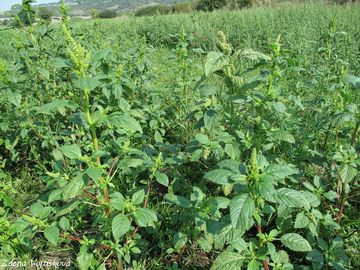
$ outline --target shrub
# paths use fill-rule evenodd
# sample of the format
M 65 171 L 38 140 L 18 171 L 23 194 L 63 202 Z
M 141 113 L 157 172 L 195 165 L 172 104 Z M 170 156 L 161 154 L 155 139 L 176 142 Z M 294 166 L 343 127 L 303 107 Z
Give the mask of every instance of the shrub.
M 135 16 L 148 16 L 161 15 L 168 14 L 172 13 L 172 8 L 171 6 L 161 5 L 154 5 L 150 6 L 147 6 L 139 9 L 135 12 Z
M 180 3 L 172 5 L 172 11 L 175 13 L 188 13 L 192 11 L 193 11 L 194 7 L 193 4 L 187 3 Z
M 104 10 L 100 12 L 99 15 L 100 18 L 115 18 L 117 15 L 116 11 L 112 10 Z
M 40 7 L 39 11 L 38 12 L 38 17 L 47 22 L 50 22 L 53 15 L 52 11 L 47 8 L 43 7 Z
M 196 7 L 197 10 L 210 11 L 211 11 L 222 8 L 223 7 L 227 4 L 227 1 L 225 0 L 200 0 Z

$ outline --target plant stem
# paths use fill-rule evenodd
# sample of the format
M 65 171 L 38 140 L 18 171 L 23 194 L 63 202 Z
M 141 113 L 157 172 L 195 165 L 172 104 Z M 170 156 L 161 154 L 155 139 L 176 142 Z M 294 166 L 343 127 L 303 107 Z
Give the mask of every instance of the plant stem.
M 356 124 L 355 128 L 352 135 L 351 144 L 353 146 L 355 145 L 356 139 L 360 126 L 360 119 Z
M 268 261 L 265 259 L 263 259 L 263 263 L 264 267 L 265 270 L 270 270 L 270 268 L 268 264 Z M 262 232 L 262 225 L 260 224 L 257 225 L 257 230 L 260 235 Z M 261 243 L 260 246 L 262 246 L 262 243 L 260 242 Z
M 98 152 L 99 148 L 98 140 L 95 127 L 95 123 L 93 121 L 91 117 L 90 110 L 90 100 L 89 95 L 87 89 L 84 90 L 85 102 L 85 112 L 89 126 L 90 126 L 90 130 L 93 142 L 93 148 L 94 152 Z M 110 204 L 110 199 L 109 192 L 106 186 L 105 186 L 103 190 L 103 192 L 105 199 L 106 204 Z M 106 206 L 105 212 L 108 217 L 110 216 L 110 210 L 108 206 Z M 101 165 L 101 161 L 99 156 L 98 158 L 97 156 L 96 161 L 99 165 Z M 103 176 L 100 179 L 101 184 L 105 185 Z

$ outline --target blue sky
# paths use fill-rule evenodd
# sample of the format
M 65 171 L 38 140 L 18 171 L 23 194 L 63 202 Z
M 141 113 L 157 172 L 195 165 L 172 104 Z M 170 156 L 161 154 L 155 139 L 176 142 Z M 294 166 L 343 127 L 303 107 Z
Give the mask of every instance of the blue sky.
M 0 10 L 8 10 L 10 9 L 12 5 L 17 4 L 21 4 L 22 0 L 0 0 Z M 51 0 L 53 1 L 45 0 L 36 0 L 36 4 L 46 3 L 53 2 L 58 2 L 58 0 Z

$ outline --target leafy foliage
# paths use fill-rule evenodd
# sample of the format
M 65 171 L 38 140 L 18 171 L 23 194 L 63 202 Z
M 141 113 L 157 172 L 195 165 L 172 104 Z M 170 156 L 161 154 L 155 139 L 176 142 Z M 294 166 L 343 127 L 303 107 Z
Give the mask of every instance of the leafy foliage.
M 356 258 L 358 243 L 358 202 L 357 198 L 359 169 L 359 53 L 357 39 L 359 35 L 357 6 L 339 8 L 307 5 L 281 9 L 251 10 L 241 13 L 224 11 L 190 16 L 182 14 L 151 18 L 134 18 L 130 21 L 71 22 L 63 5 L 61 26 L 43 23 L 7 32 L 7 44 L 11 49 L 11 56 L 5 54 L 0 61 L 0 212 L 0 263 L 11 261 L 46 260 L 43 254 L 69 258 L 75 269 L 343 269 L 360 268 Z M 255 25 L 238 28 L 237 19 L 241 25 L 242 15 Z M 284 32 L 282 36 L 277 35 L 280 28 L 297 29 L 296 34 Z M 295 17 L 303 21 L 302 29 L 291 23 Z M 324 15 L 315 28 L 308 21 L 318 21 L 319 14 Z M 278 16 L 285 26 L 272 24 Z M 198 33 L 205 33 L 210 38 L 204 41 Z M 256 25 L 252 17 L 261 18 Z M 231 23 L 223 23 L 228 16 Z

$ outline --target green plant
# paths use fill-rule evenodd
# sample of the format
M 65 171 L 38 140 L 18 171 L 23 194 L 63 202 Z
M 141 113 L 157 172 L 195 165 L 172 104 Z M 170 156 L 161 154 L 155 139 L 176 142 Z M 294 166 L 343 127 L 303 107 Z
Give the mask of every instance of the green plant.
M 98 13 L 98 15 L 99 18 L 113 18 L 117 17 L 117 15 L 116 11 L 112 10 L 104 10 Z

